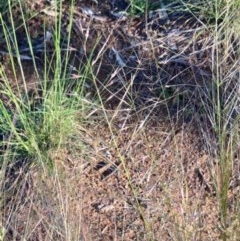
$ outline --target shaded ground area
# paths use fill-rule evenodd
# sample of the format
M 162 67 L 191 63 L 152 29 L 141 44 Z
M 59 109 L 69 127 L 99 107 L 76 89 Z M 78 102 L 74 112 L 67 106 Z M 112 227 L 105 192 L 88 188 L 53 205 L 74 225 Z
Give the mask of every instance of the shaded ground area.
M 145 106 L 152 106 L 151 111 L 157 113 L 161 103 L 170 103 L 170 109 L 173 115 L 181 109 L 186 114 L 191 116 L 193 112 L 201 111 L 202 103 L 210 102 L 206 97 L 206 92 L 210 85 L 211 71 L 211 39 L 205 25 L 193 16 L 176 9 L 176 11 L 153 12 L 146 20 L 144 16 L 136 17 L 125 17 L 118 18 L 105 12 L 111 12 L 115 9 L 118 2 L 113 6 L 109 2 L 105 1 L 98 5 L 89 2 L 79 1 L 74 9 L 70 46 L 66 47 L 69 32 L 67 29 L 71 12 L 68 5 L 64 5 L 64 9 L 60 17 L 62 22 L 61 37 L 62 58 L 66 58 L 66 48 L 71 49 L 71 56 L 68 62 L 68 77 L 74 82 L 81 78 L 87 60 L 91 62 L 92 69 L 89 78 L 93 79 L 87 83 L 90 87 L 90 91 L 94 94 L 94 87 L 98 93 L 97 98 L 101 98 L 111 105 L 121 102 L 129 104 L 141 109 Z M 44 49 L 49 51 L 49 73 L 54 70 L 53 62 L 54 55 L 52 55 L 53 40 L 46 41 L 46 37 L 42 27 L 48 29 L 51 36 L 55 15 L 49 10 L 49 6 L 42 5 L 38 2 L 37 7 L 33 5 L 33 11 L 38 11 L 42 7 L 41 15 L 36 13 L 36 17 L 30 18 L 28 24 L 32 38 L 34 57 L 41 70 L 41 63 L 45 60 Z M 18 32 L 19 40 L 20 58 L 33 58 L 30 52 L 30 47 L 26 45 L 27 41 L 23 30 Z M 34 70 L 30 60 L 28 60 L 29 69 Z M 4 50 L 5 55 L 8 55 L 8 51 Z
M 68 80 L 73 86 L 76 81 L 80 80 L 81 72 L 86 66 L 86 60 L 92 55 L 91 64 L 93 71 L 89 74 L 91 81 L 86 83 L 87 89 L 95 99 L 104 99 L 108 120 L 102 118 L 101 109 L 87 120 L 88 124 L 76 126 L 76 132 L 64 148 L 49 154 L 56 167 L 46 171 L 26 162 L 26 166 L 18 163 L 7 168 L 6 181 L 3 186 L 5 200 L 3 204 L 3 225 L 8 236 L 6 240 L 108 240 L 220 240 L 221 226 L 216 193 L 216 184 L 219 180 L 219 169 L 215 153 L 216 138 L 209 126 L 209 119 L 205 112 L 206 104 L 211 110 L 210 95 L 207 89 L 211 86 L 212 68 L 211 50 L 213 46 L 210 29 L 206 28 L 204 21 L 198 21 L 194 16 L 177 12 L 168 12 L 164 17 L 155 12 L 152 16 L 116 18 L 113 13 L 126 7 L 122 1 L 83 1 L 76 1 L 71 40 L 71 57 L 68 63 Z M 45 5 L 40 2 L 31 7 L 37 11 L 41 8 L 47 10 L 28 21 L 34 41 L 39 39 L 42 48 L 33 47 L 39 70 L 43 62 L 44 33 L 42 28 L 44 20 L 51 29 L 53 18 Z M 228 235 L 240 225 L 232 219 L 237 211 L 232 204 L 239 198 L 238 165 L 235 166 L 229 193 L 229 226 L 225 228 Z M 33 70 L 32 60 L 23 60 L 29 92 L 39 91 L 41 76 L 36 76 Z M 69 23 L 69 5 L 65 4 L 61 20 L 65 23 Z M 68 32 L 67 25 L 63 23 L 61 44 L 65 46 Z M 31 57 L 21 39 L 21 55 Z M 9 67 L 8 76 L 12 81 L 10 86 L 15 87 L 16 79 Z M 51 50 L 53 42 L 49 41 L 46 46 L 49 51 L 49 60 L 52 55 Z M 7 70 L 8 52 L 5 48 L 3 56 Z M 19 34 L 25 41 L 25 34 L 22 29 Z M 91 8 L 94 14 L 89 13 Z M 236 160 L 240 157 L 236 154 Z

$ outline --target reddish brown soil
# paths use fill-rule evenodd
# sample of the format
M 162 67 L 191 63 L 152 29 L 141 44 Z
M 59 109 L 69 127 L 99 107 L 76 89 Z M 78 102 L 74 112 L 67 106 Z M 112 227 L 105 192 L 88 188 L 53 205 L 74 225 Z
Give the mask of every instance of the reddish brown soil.
M 52 152 L 51 157 L 57 168 L 46 174 L 38 168 L 33 167 L 26 170 L 26 176 L 17 175 L 19 182 L 12 185 L 11 190 L 16 186 L 17 190 L 21 190 L 7 206 L 13 210 L 9 220 L 11 233 L 9 240 L 22 240 L 23 236 L 29 240 L 70 240 L 83 240 L 87 241 L 96 240 L 157 240 L 220 240 L 218 202 L 211 172 L 215 171 L 217 179 L 218 168 L 213 159 L 206 150 L 206 146 L 194 123 L 190 123 L 172 127 L 165 121 L 152 121 L 138 130 L 141 121 L 134 122 L 129 119 L 127 124 L 122 120 L 117 119 L 111 127 L 111 131 L 106 123 L 101 123 L 97 120 L 86 126 L 79 126 L 76 130 L 76 134 L 65 148 Z M 236 186 L 233 190 L 229 190 L 229 197 L 233 203 L 238 195 Z M 235 224 L 231 223 L 228 229 L 230 233 Z M 233 214 L 230 207 L 229 218 Z

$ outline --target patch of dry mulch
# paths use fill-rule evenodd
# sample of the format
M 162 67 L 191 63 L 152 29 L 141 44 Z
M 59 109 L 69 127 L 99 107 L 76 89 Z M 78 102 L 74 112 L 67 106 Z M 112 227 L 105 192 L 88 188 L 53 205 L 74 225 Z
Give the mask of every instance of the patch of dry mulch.
M 16 186 L 18 190 L 28 190 L 23 197 L 19 193 L 5 205 L 12 209 L 9 220 L 5 219 L 9 224 L 9 240 L 21 240 L 24 236 L 28 240 L 66 240 L 70 237 L 74 240 L 173 240 L 177 238 L 193 240 L 220 240 L 220 222 L 218 212 L 218 203 L 212 176 L 210 170 L 217 172 L 217 165 L 214 166 L 213 158 L 206 149 L 205 143 L 193 122 L 171 127 L 168 122 L 160 121 L 152 121 L 138 130 L 142 122 L 133 121 L 116 120 L 110 130 L 107 124 L 94 121 L 90 124 L 76 128 L 76 136 L 71 140 L 66 148 L 53 152 L 51 157 L 57 167 L 50 174 L 34 169 Z M 236 200 L 238 187 L 234 187 L 235 193 L 229 189 L 232 200 Z M 233 210 L 229 209 L 229 217 L 234 216 Z M 229 230 L 234 227 L 235 223 L 229 223 Z

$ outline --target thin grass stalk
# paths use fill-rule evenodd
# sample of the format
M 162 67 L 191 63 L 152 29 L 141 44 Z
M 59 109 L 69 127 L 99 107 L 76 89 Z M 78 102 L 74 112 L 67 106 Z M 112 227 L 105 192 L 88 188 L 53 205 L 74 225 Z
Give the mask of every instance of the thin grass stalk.
M 233 109 L 234 104 L 228 104 L 225 95 L 228 94 L 228 89 L 224 88 L 226 80 L 231 82 L 232 80 L 225 77 L 226 74 L 225 65 L 230 54 L 228 50 L 229 39 L 231 35 L 229 32 L 230 31 L 229 20 L 231 14 L 235 14 L 230 11 L 233 3 L 215 0 L 215 5 L 216 13 L 215 22 L 215 45 L 213 61 L 213 69 L 216 74 L 214 79 L 215 79 L 213 90 L 213 106 L 215 110 L 216 115 L 215 122 L 216 133 L 218 141 L 218 147 L 219 167 L 220 171 L 219 176 L 218 190 L 217 191 L 219 203 L 219 212 L 221 223 L 221 239 L 224 241 L 228 240 L 227 229 L 229 225 L 228 220 L 228 202 L 229 204 L 228 195 L 229 185 L 231 176 L 233 159 L 233 137 L 231 132 L 229 135 L 229 130 L 228 126 L 231 121 L 228 115 L 232 112 L 228 108 Z M 219 19 L 223 19 L 221 24 L 219 24 Z M 230 101 L 235 101 L 236 98 L 233 97 Z
M 22 6 L 21 0 L 18 0 L 19 5 L 21 12 L 20 10 L 22 17 L 23 21 L 23 25 L 27 39 L 27 41 L 29 48 L 32 59 L 33 67 L 34 65 L 35 74 L 36 74 L 38 79 L 39 79 L 39 75 L 35 59 L 32 43 L 31 38 L 29 34 L 29 32 L 27 28 L 26 21 L 26 20 Z
M 28 93 L 26 81 L 23 68 L 21 62 L 20 52 L 19 51 L 17 37 L 15 29 L 17 28 L 15 26 L 13 14 L 11 6 L 11 2 L 12 1 L 8 0 L 9 4 L 9 5 L 10 23 L 13 30 L 12 33 L 13 37 L 14 38 L 9 40 L 12 41 L 12 42 L 14 46 L 14 50 L 16 51 L 16 57 L 18 65 L 20 69 L 21 76 L 23 80 L 24 89 L 25 93 L 26 100 L 27 100 L 28 105 L 29 107 L 30 103 L 28 96 Z M 10 56 L 13 72 L 14 70 L 14 75 L 16 82 L 18 78 L 16 75 L 15 66 L 12 54 L 10 54 Z M 12 49 L 9 43 L 8 48 L 9 53 L 13 52 L 12 51 Z

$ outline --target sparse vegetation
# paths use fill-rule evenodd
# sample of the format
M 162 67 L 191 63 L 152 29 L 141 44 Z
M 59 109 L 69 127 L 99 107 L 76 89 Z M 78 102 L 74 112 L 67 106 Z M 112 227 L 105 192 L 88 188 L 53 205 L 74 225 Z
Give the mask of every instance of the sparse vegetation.
M 0 26 L 0 159 L 1 207 L 0 240 L 151 240 L 195 240 L 238 240 L 240 227 L 239 216 L 239 98 L 240 20 L 238 16 L 240 5 L 239 0 L 228 1 L 224 0 L 180 1 L 151 1 L 129 0 L 129 9 L 122 9 L 121 1 L 98 3 L 94 1 L 9 1 L 0 3 Z M 131 12 L 130 16 L 121 17 L 116 10 Z

